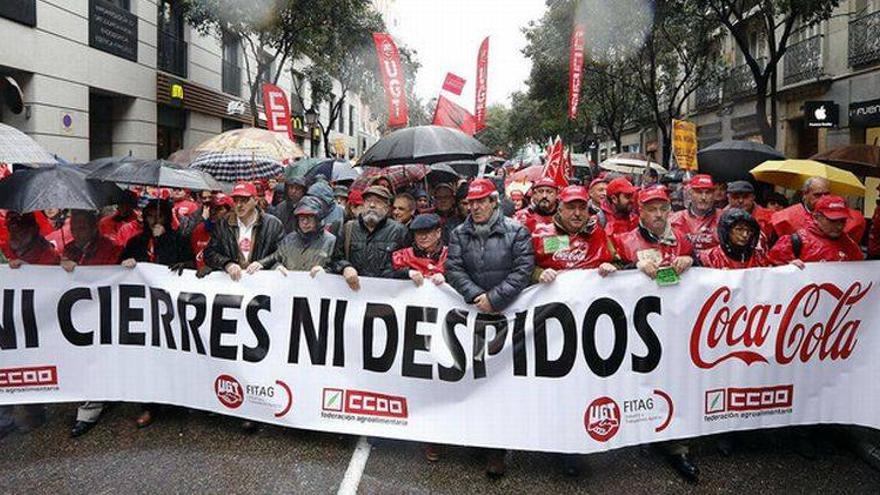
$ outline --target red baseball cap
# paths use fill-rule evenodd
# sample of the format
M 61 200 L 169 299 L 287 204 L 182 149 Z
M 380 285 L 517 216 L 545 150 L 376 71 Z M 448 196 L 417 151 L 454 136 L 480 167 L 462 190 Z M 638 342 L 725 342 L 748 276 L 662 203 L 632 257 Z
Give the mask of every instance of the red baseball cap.
M 362 192 L 358 190 L 350 190 L 348 197 L 348 204 L 355 206 L 363 205 L 364 201 L 363 200 Z
M 814 210 L 831 220 L 837 220 L 848 219 L 850 215 L 848 206 L 842 197 L 834 195 L 827 195 L 821 197 L 815 204 Z
M 606 192 L 608 196 L 614 196 L 618 194 L 631 194 L 635 193 L 638 189 L 630 183 L 630 181 L 623 177 L 619 177 L 609 182 Z
M 693 177 L 689 183 L 689 187 L 692 189 L 713 189 L 715 185 L 710 175 L 706 174 L 698 174 Z
M 258 195 L 256 188 L 254 184 L 249 182 L 239 182 L 235 184 L 235 185 L 231 193 L 231 197 L 253 197 Z
M 466 199 L 469 201 L 481 199 L 491 195 L 492 193 L 496 192 L 495 184 L 490 180 L 482 178 L 479 178 L 472 181 L 469 185 Z
M 557 185 L 555 180 L 551 178 L 547 177 L 542 177 L 532 185 L 531 189 L 534 190 L 540 187 L 549 187 L 554 189 L 558 189 L 558 185 Z
M 589 195 L 587 189 L 582 186 L 576 185 L 566 187 L 562 190 L 559 197 L 562 203 L 567 203 L 575 201 L 580 201 L 589 202 Z
M 645 204 L 651 201 L 657 200 L 661 200 L 665 202 L 670 202 L 666 187 L 660 186 L 656 186 L 643 189 L 639 192 L 639 196 L 638 198 L 639 204 Z
M 605 178 L 601 177 L 599 177 L 592 180 L 589 185 L 589 189 L 591 189 L 596 185 L 601 183 L 608 184 L 608 182 Z
M 231 197 L 222 193 L 218 193 L 214 195 L 211 201 L 211 206 L 226 206 L 230 207 L 234 206 L 234 202 Z

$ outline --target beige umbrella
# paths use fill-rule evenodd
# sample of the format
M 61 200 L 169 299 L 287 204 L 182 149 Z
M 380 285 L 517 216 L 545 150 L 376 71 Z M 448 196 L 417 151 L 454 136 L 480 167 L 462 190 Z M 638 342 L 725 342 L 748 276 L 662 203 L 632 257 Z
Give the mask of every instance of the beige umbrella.
M 289 139 L 286 135 L 258 128 L 244 128 L 229 131 L 209 139 L 192 149 L 194 154 L 213 153 L 233 154 L 238 155 L 251 154 L 258 156 L 271 158 L 285 164 L 291 163 L 297 159 L 305 156 L 301 148 L 293 141 Z
M 599 168 L 606 170 L 631 174 L 643 174 L 647 168 L 653 169 L 660 173 L 665 173 L 668 171 L 659 164 L 651 161 L 646 155 L 635 153 L 620 153 L 610 157 L 599 164 Z

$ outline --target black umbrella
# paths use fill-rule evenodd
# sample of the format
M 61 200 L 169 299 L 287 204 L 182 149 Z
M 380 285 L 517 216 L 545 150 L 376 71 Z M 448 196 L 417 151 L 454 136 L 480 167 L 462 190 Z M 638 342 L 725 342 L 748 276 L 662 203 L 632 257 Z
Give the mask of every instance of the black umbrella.
M 459 160 L 471 160 L 492 153 L 487 147 L 472 137 L 456 129 L 439 126 L 418 126 L 397 130 L 382 138 L 369 148 L 357 164 L 361 166 L 375 166 L 382 167 L 401 164 L 429 164 Z
M 187 168 L 164 160 L 156 160 L 146 161 L 125 158 L 114 162 L 110 161 L 99 166 L 88 174 L 88 179 L 119 184 L 188 189 L 198 191 L 217 191 L 222 190 L 223 186 L 207 173 L 196 169 Z
M 456 160 L 458 161 L 444 162 L 443 164 L 448 166 L 460 176 L 465 177 L 477 177 L 480 172 L 481 166 L 479 162 L 474 160 Z
M 120 188 L 112 184 L 95 182 L 87 180 L 85 171 L 69 165 L 53 165 L 41 168 L 18 170 L 0 182 L 0 209 L 7 209 L 23 213 L 55 208 L 66 209 L 95 210 L 120 202 L 124 193 Z
M 764 161 L 785 159 L 784 154 L 771 147 L 764 144 L 750 141 L 734 141 L 718 142 L 698 152 L 698 162 L 700 172 L 710 174 L 716 182 L 729 182 L 739 180 L 751 180 L 749 171 Z
M 94 172 L 110 166 L 122 163 L 131 163 L 136 164 L 144 163 L 146 160 L 135 158 L 129 154 L 125 156 L 115 156 L 99 158 L 82 165 L 80 167 L 88 173 Z
M 456 185 L 461 176 L 447 163 L 438 163 L 430 166 L 431 170 L 426 177 L 428 183 L 433 184 L 446 183 Z

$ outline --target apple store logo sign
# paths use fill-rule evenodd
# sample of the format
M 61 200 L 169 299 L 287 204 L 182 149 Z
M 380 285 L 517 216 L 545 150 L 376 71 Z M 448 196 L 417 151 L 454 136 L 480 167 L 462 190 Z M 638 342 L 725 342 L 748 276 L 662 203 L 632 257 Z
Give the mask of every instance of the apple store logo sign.
M 839 106 L 832 101 L 809 101 L 804 104 L 805 117 L 809 127 L 836 127 L 838 123 Z

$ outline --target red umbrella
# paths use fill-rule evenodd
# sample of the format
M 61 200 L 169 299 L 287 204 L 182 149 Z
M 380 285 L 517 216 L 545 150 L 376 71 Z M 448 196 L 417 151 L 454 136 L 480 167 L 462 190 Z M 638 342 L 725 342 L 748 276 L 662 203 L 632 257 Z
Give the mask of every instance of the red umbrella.
M 543 177 L 544 167 L 543 165 L 534 165 L 523 169 L 508 176 L 506 183 L 517 182 L 525 182 L 534 183 Z
M 382 168 L 374 167 L 366 167 L 361 175 L 352 184 L 351 189 L 362 191 L 371 185 L 376 178 L 381 177 L 388 179 L 394 189 L 393 193 L 406 189 L 424 180 L 427 175 L 431 170 L 428 166 L 419 164 L 411 165 L 396 165 Z

